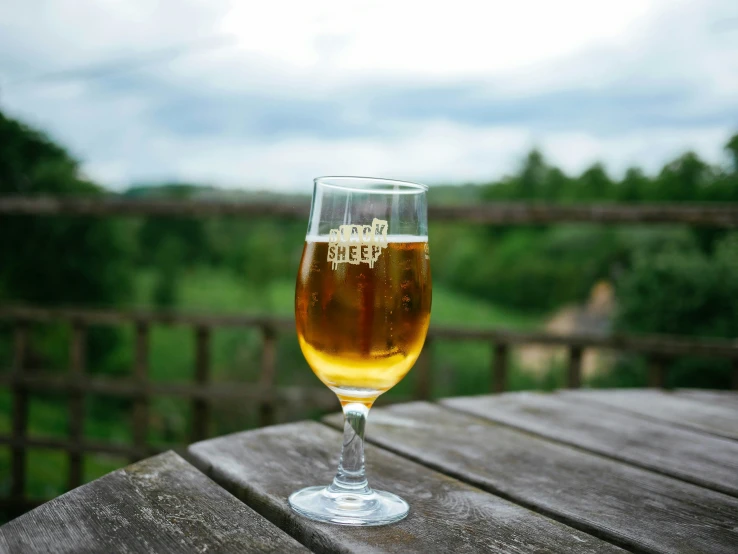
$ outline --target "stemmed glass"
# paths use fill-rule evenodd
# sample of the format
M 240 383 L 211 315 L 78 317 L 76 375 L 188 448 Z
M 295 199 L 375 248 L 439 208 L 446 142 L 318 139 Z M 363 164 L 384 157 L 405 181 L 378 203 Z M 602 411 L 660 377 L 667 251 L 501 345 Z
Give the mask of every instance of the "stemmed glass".
M 395 494 L 371 489 L 365 476 L 364 453 L 364 431 L 369 410 L 377 397 L 398 383 L 413 366 L 423 347 L 430 319 L 431 283 L 427 230 L 427 186 L 392 180 L 355 177 L 322 177 L 315 180 L 309 225 L 297 279 L 295 308 L 298 340 L 307 362 L 320 380 L 338 396 L 344 412 L 343 446 L 336 476 L 330 485 L 309 487 L 293 493 L 289 498 L 290 505 L 297 512 L 312 519 L 346 525 L 381 525 L 402 519 L 408 512 L 408 504 Z

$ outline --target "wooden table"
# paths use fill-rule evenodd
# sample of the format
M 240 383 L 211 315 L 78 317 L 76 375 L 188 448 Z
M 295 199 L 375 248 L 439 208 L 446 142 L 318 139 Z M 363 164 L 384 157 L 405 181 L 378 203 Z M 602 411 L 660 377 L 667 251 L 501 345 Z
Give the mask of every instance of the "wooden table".
M 368 472 L 372 485 L 398 493 L 411 503 L 410 516 L 395 525 L 371 528 L 349 528 L 312 522 L 289 511 L 287 494 L 303 486 L 329 482 L 335 469 L 340 441 L 340 416 L 327 417 L 324 423 L 301 422 L 230 435 L 194 444 L 187 450 L 192 465 L 171 452 L 134 464 L 60 497 L 0 528 L 0 551 L 183 552 L 438 552 L 657 552 L 661 553 L 738 552 L 738 393 L 694 391 L 614 390 L 546 393 L 513 393 L 398 405 L 372 410 L 367 433 Z

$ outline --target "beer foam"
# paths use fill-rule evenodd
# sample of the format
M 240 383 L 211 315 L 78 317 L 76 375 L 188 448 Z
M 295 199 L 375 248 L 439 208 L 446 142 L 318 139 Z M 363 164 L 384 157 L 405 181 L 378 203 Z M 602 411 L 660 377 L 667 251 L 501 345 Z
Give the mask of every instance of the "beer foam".
M 387 243 L 428 243 L 428 236 L 406 235 L 387 235 Z M 312 235 L 306 235 L 306 242 L 317 243 L 325 243 L 329 242 L 329 235 Z

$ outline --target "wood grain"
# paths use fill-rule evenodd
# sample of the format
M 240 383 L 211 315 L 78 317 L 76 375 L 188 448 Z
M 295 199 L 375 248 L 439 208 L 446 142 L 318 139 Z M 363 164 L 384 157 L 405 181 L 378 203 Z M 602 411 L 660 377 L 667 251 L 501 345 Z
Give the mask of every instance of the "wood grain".
M 47 503 L 0 528 L 0 551 L 9 553 L 24 552 L 134 552 L 169 553 L 218 551 L 241 552 L 271 552 L 276 553 L 309 552 L 305 548 L 218 486 L 172 451 L 134 464 L 74 490 Z
M 737 401 L 735 407 L 723 404 L 682 396 L 666 391 L 642 389 L 610 389 L 606 390 L 566 391 L 559 393 L 568 398 L 618 408 L 627 412 L 684 427 L 705 432 L 726 438 L 738 439 L 738 394 L 735 395 Z
M 449 410 L 432 404 L 417 402 L 372 410 L 367 430 L 367 439 L 430 467 L 550 516 L 568 524 L 636 551 L 670 554 L 692 554 L 703 552 L 734 554 L 738 538 L 738 499 L 616 461 L 553 442 L 476 417 Z M 329 421 L 340 424 L 340 419 L 333 417 Z
M 313 522 L 292 512 L 287 503 L 288 495 L 301 487 L 329 483 L 334 476 L 341 439 L 339 432 L 316 423 L 306 422 L 266 428 L 205 441 L 191 446 L 188 452 L 195 463 L 216 481 L 315 552 L 418 552 L 423 554 L 441 552 L 500 552 L 511 553 L 534 552 L 620 552 L 618 548 L 463 483 L 371 445 L 366 452 L 370 483 L 377 488 L 398 493 L 410 503 L 411 511 L 406 520 L 384 527 L 354 528 Z
M 493 396 L 457 398 L 441 401 L 444 405 L 470 413 L 551 439 L 591 451 L 729 494 L 738 496 L 738 443 L 728 440 L 681 428 L 665 423 L 648 420 L 640 416 L 601 406 L 596 406 L 559 394 L 525 392 Z
M 688 389 L 676 389 L 673 394 L 680 397 L 689 398 L 711 403 L 727 405 L 733 407 L 734 409 L 738 409 L 738 392 L 734 391 L 716 390 Z

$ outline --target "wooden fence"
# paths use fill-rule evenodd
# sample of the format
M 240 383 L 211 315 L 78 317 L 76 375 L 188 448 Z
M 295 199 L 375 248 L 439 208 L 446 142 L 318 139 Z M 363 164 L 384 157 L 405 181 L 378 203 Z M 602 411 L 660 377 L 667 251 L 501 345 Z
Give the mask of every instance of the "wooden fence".
M 212 404 L 225 399 L 250 400 L 258 404 L 260 425 L 273 424 L 275 404 L 286 402 L 298 402 L 325 411 L 338 409 L 336 399 L 326 387 L 275 387 L 277 333 L 294 331 L 294 319 L 240 315 L 212 315 L 164 312 L 73 310 L 20 307 L 0 307 L 0 321 L 9 322 L 13 331 L 13 358 L 11 370 L 0 374 L 0 385 L 11 389 L 13 401 L 11 435 L 0 435 L 0 443 L 11 447 L 11 495 L 1 503 L 18 513 L 37 504 L 25 497 L 27 447 L 41 447 L 65 450 L 69 457 L 68 488 L 74 488 L 82 483 L 84 453 L 95 452 L 123 455 L 135 460 L 161 450 L 147 443 L 150 400 L 156 396 L 173 396 L 190 400 L 192 423 L 189 440 L 193 442 L 206 438 Z M 655 387 L 664 387 L 670 360 L 689 355 L 731 359 L 734 367 L 733 387 L 738 389 L 738 341 L 718 340 L 687 340 L 683 338 L 658 336 L 640 337 L 627 336 L 559 335 L 541 332 L 514 332 L 506 330 L 432 327 L 422 356 L 412 373 L 415 382 L 413 399 L 429 399 L 431 395 L 433 345 L 441 341 L 476 341 L 489 345 L 492 353 L 491 390 L 498 393 L 506 390 L 511 346 L 531 344 L 564 347 L 568 349 L 566 384 L 571 388 L 580 387 L 583 351 L 589 348 L 632 352 L 644 355 L 649 361 L 649 383 Z M 260 375 L 257 383 L 211 383 L 210 348 L 212 330 L 224 327 L 255 328 L 260 330 L 262 345 Z M 162 383 L 149 381 L 149 335 L 153 325 L 177 325 L 192 328 L 195 347 L 194 383 Z M 135 331 L 135 353 L 132 375 L 125 379 L 87 375 L 85 357 L 87 328 L 94 325 L 131 325 Z M 127 444 L 90 441 L 83 437 L 84 401 L 86 394 L 102 394 L 133 399 L 133 443 Z M 26 370 L 30 325 L 62 321 L 71 327 L 71 343 L 68 373 L 63 374 Z M 29 393 L 39 391 L 65 393 L 68 399 L 69 435 L 68 439 L 27 437 Z
M 0 307 L 0 320 L 11 325 L 13 340 L 13 357 L 11 370 L 0 373 L 0 386 L 9 388 L 12 394 L 12 433 L 0 436 L 0 443 L 11 449 L 11 484 L 9 497 L 0 501 L 0 507 L 8 507 L 12 516 L 38 503 L 26 499 L 26 456 L 29 446 L 66 450 L 69 458 L 68 487 L 72 488 L 82 483 L 84 453 L 113 453 L 135 459 L 155 453 L 159 448 L 147 443 L 150 400 L 156 396 L 174 396 L 190 401 L 192 418 L 189 441 L 205 438 L 211 417 L 211 404 L 226 399 L 249 399 L 258 405 L 259 424 L 273 423 L 275 408 L 279 403 L 301 401 L 322 410 L 336 410 L 336 400 L 326 387 L 301 388 L 276 386 L 276 336 L 283 331 L 294 333 L 293 319 L 240 315 L 211 315 L 168 312 L 112 311 L 18 307 Z M 532 344 L 562 347 L 568 350 L 566 385 L 575 389 L 581 385 L 583 352 L 590 348 L 632 352 L 644 355 L 649 363 L 649 385 L 661 388 L 665 384 L 670 361 L 680 356 L 705 356 L 732 360 L 734 388 L 738 389 L 738 342 L 726 340 L 688 340 L 680 337 L 565 335 L 487 329 L 476 330 L 433 326 L 423 353 L 412 373 L 414 381 L 413 399 L 428 399 L 431 395 L 433 345 L 441 341 L 477 341 L 488 345 L 491 350 L 491 391 L 500 392 L 506 390 L 511 347 Z M 675 223 L 726 228 L 738 227 L 738 207 L 727 205 L 552 205 L 504 202 L 470 206 L 430 206 L 429 215 L 433 221 L 459 221 L 488 225 L 546 224 L 564 222 L 621 223 Z M 54 197 L 5 197 L 0 197 L 0 212 L 3 216 L 24 215 L 47 216 L 168 216 L 191 217 L 224 216 L 273 216 L 305 219 L 309 209 L 307 201 L 282 202 L 244 202 L 197 200 L 145 200 L 104 197 L 64 198 Z M 210 354 L 212 330 L 225 327 L 259 329 L 262 343 L 260 376 L 257 383 L 211 383 Z M 192 329 L 195 347 L 193 383 L 160 383 L 149 380 L 149 336 L 153 325 L 180 325 Z M 88 374 L 85 356 L 88 327 L 96 325 L 131 325 L 135 331 L 134 364 L 131 376 L 122 380 Z M 133 400 L 133 444 L 120 444 L 86 440 L 83 430 L 85 396 L 91 394 L 105 394 Z M 72 328 L 68 373 L 62 374 L 28 370 L 29 328 L 35 324 L 62 321 Z M 68 396 L 69 432 L 68 439 L 28 437 L 29 393 L 51 390 Z

